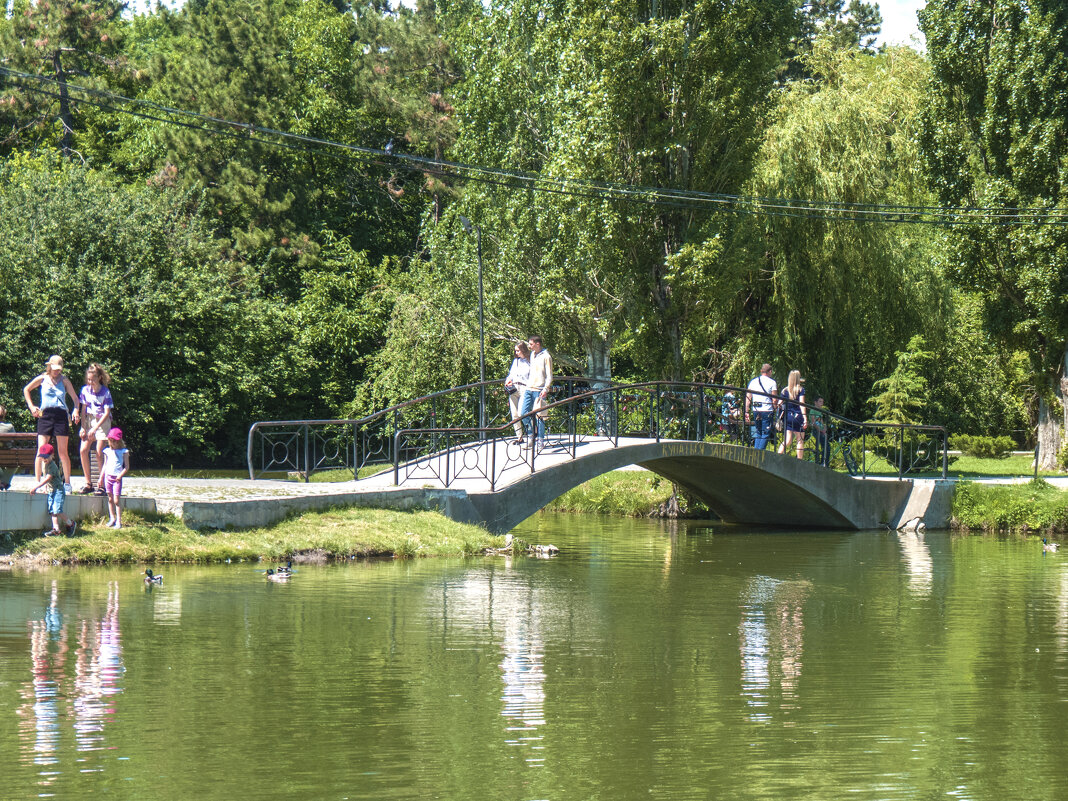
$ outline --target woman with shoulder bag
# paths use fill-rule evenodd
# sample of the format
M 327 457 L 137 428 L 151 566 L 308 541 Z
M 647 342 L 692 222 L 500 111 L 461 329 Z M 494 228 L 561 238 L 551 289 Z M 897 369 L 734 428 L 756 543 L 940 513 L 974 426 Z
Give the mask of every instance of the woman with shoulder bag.
M 530 369 L 530 350 L 525 342 L 519 341 L 514 348 L 514 357 L 504 384 L 508 397 L 509 406 L 517 443 L 522 444 L 524 440 L 524 429 L 520 418 L 523 393 L 528 384 Z

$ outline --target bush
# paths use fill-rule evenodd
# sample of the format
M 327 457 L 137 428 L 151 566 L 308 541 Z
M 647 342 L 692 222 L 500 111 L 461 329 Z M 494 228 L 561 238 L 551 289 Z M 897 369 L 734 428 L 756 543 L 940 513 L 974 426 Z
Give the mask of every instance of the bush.
M 1014 449 L 1015 443 L 1011 438 L 1006 436 L 991 437 L 983 436 L 955 435 L 950 438 L 950 449 L 961 451 L 965 455 L 981 458 L 1002 458 L 1008 455 Z

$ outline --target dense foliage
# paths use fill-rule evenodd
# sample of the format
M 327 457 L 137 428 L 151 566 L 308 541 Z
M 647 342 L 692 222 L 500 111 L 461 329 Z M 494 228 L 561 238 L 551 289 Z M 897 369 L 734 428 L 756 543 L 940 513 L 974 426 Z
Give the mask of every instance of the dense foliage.
M 1065 10 L 1059 2 L 929 3 L 923 21 L 931 55 L 874 45 L 881 19 L 874 3 L 838 0 L 607 0 L 420 1 L 415 11 L 380 0 L 189 0 L 178 9 L 124 15 L 113 0 L 16 0 L 0 18 L 1 67 L 48 78 L 48 84 L 0 75 L 0 399 L 25 430 L 20 391 L 52 351 L 65 355 L 76 383 L 88 360 L 111 368 L 120 416 L 143 460 L 169 463 L 240 462 L 248 423 L 256 419 L 349 416 L 477 378 L 479 357 L 477 250 L 481 235 L 488 374 L 504 374 L 514 339 L 542 333 L 561 371 L 602 379 L 680 378 L 743 383 L 767 360 L 781 382 L 796 367 L 833 410 L 855 417 L 936 422 L 968 435 L 993 435 L 1060 420 L 1068 336 L 1065 233 L 1057 226 L 934 227 L 845 222 L 816 215 L 737 214 L 653 204 L 651 188 L 866 204 L 1059 207 L 1066 163 Z M 574 181 L 632 186 L 628 198 L 512 188 L 509 180 L 457 181 L 433 166 L 440 158 L 521 173 L 563 190 Z M 301 135 L 283 146 L 264 129 Z M 1064 432 L 1046 429 L 1054 455 Z M 156 104 L 132 107 L 117 94 Z M 360 154 L 328 141 L 379 151 Z

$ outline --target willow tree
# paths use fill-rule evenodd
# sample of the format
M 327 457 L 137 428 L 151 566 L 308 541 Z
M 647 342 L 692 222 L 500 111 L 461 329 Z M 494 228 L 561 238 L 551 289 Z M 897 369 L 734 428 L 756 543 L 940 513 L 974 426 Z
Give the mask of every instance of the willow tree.
M 927 168 L 943 203 L 971 207 L 1009 207 L 1026 211 L 1059 210 L 1063 215 L 1068 185 L 1068 6 L 1060 0 L 990 0 L 968 3 L 931 0 L 919 17 L 927 42 L 932 71 L 923 140 Z M 1028 352 L 1037 396 L 1039 463 L 1045 470 L 1054 466 L 1068 423 L 1068 227 L 1053 224 L 1025 225 L 1010 217 L 997 224 L 962 226 L 950 240 L 949 267 L 956 282 L 981 297 L 986 328 L 1008 347 Z
M 572 182 L 603 182 L 707 191 L 737 190 L 746 178 L 775 71 L 797 19 L 790 0 L 654 2 L 636 0 L 590 3 L 577 0 L 509 0 L 486 7 L 472 2 L 462 18 L 454 11 L 450 35 L 466 75 L 456 92 L 458 130 L 454 159 L 534 175 L 547 191 L 532 191 L 504 176 L 501 184 L 468 184 L 459 203 L 426 230 L 430 250 L 425 279 L 454 313 L 434 315 L 434 319 L 462 318 L 467 323 L 451 332 L 471 342 L 475 331 L 475 241 L 462 235 L 454 214 L 462 213 L 483 227 L 485 286 L 491 342 L 538 329 L 560 356 L 599 380 L 612 376 L 611 356 L 631 355 L 641 375 L 682 373 L 685 329 L 699 311 L 691 283 L 706 277 L 673 271 L 669 259 L 699 227 L 692 213 L 648 204 L 640 191 L 628 202 L 607 199 Z M 442 359 L 460 358 L 459 345 L 452 342 Z M 465 347 L 461 360 L 470 366 L 470 349 Z
M 931 232 L 921 228 L 837 219 L 817 212 L 796 211 L 784 216 L 762 215 L 740 220 L 726 244 L 717 241 L 680 252 L 678 259 L 700 263 L 714 259 L 719 266 L 719 292 L 709 296 L 705 345 L 712 352 L 730 354 L 724 365 L 729 378 L 737 382 L 762 361 L 773 361 L 780 370 L 800 368 L 810 383 L 836 409 L 848 409 L 854 401 L 864 399 L 874 380 L 888 374 L 896 351 L 904 349 L 911 336 L 939 325 L 944 297 L 940 276 L 930 265 Z M 923 204 L 927 198 L 922 174 L 916 169 L 919 110 L 928 75 L 923 57 L 905 47 L 874 56 L 823 45 L 808 57 L 808 66 L 817 80 L 793 83 L 784 90 L 761 147 L 749 191 L 754 195 L 862 204 L 881 203 Z

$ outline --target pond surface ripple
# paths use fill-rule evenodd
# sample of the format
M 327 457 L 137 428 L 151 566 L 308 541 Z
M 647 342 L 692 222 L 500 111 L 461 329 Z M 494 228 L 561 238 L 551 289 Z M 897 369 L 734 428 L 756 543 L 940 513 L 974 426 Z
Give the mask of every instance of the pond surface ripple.
M 290 583 L 268 583 L 256 565 L 163 566 L 164 586 L 146 588 L 136 567 L 0 572 L 0 799 L 107 797 L 125 799 L 252 798 L 365 799 L 830 799 L 1062 799 L 1068 796 L 1068 555 L 1044 554 L 1037 540 L 861 532 L 759 532 L 733 527 L 539 515 L 515 532 L 523 539 L 560 546 L 559 557 L 394 561 L 299 567 Z

